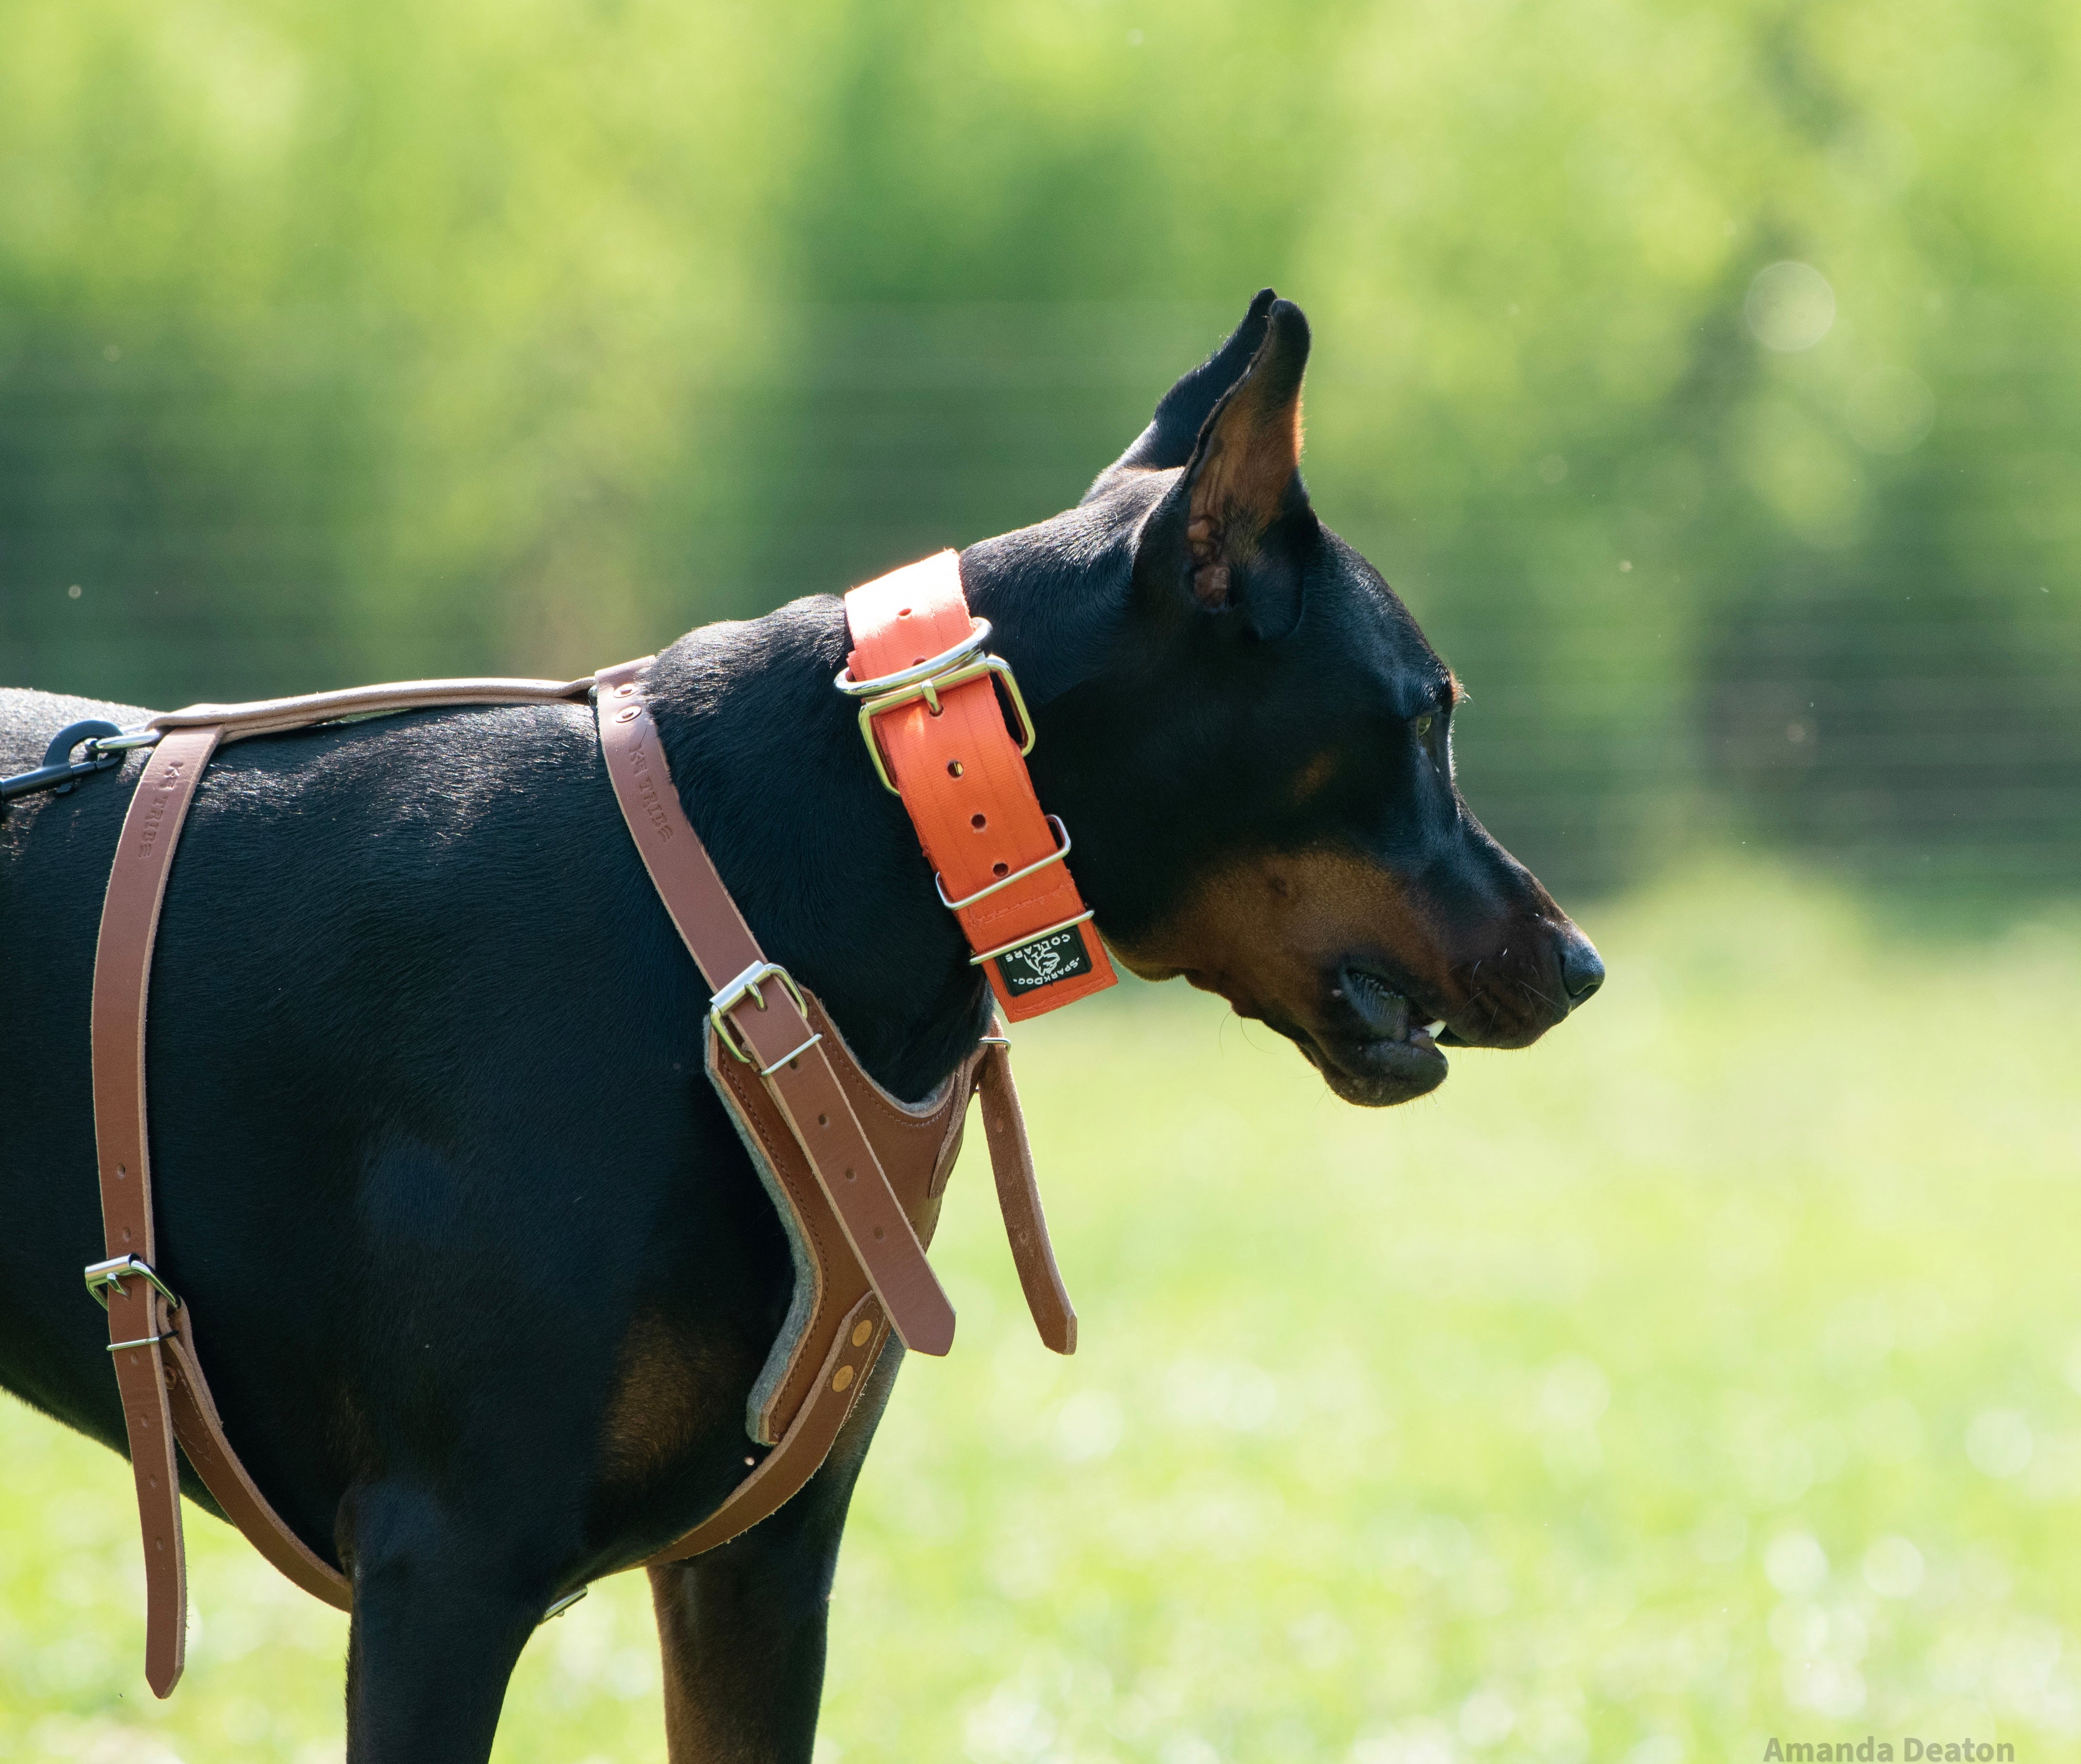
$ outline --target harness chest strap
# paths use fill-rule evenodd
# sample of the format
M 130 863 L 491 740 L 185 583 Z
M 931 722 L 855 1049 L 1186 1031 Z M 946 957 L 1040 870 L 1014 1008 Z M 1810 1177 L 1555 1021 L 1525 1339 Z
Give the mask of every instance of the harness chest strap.
M 556 702 L 583 697 L 596 683 L 484 680 L 414 682 L 238 706 L 197 706 L 151 720 L 162 734 L 131 798 L 105 899 L 95 964 L 92 1036 L 96 1140 L 108 1260 L 88 1269 L 89 1288 L 105 1299 L 145 1544 L 148 1682 L 164 1698 L 179 1681 L 184 1658 L 185 1573 L 174 1438 L 219 1505 L 265 1557 L 299 1586 L 343 1610 L 351 1603 L 347 1580 L 296 1539 L 246 1475 L 225 1434 L 195 1350 L 191 1311 L 168 1292 L 153 1270 L 144 1038 L 152 949 L 167 874 L 199 775 L 221 742 L 347 716 L 452 705 Z M 698 962 L 748 957 L 730 1010 L 750 1000 L 759 1008 L 731 1017 L 743 1042 L 730 1038 L 719 999 L 710 1041 L 751 1054 L 795 1143 L 783 1151 L 813 1171 L 870 1290 L 839 1318 L 813 1381 L 770 1453 L 702 1525 L 650 1560 L 681 1559 L 725 1541 L 780 1506 L 821 1465 L 882 1348 L 891 1311 L 900 1307 L 925 1348 L 950 1343 L 952 1316 L 830 1064 L 835 1053 L 856 1084 L 872 1087 L 832 1032 L 780 1045 L 808 1020 L 784 975 L 767 966 L 679 807 L 636 680 L 649 659 L 598 676 L 602 739 L 619 802 L 666 907 Z M 959 1114 L 973 1087 L 983 1092 L 986 1130 L 1016 1263 L 1044 1339 L 1061 1352 L 1074 1347 L 1074 1321 L 1049 1248 L 1005 1050 L 999 1044 L 963 1070 L 940 1108 Z M 608 729 L 622 732 L 618 767 Z M 828 1257 L 812 1272 L 824 1286 Z

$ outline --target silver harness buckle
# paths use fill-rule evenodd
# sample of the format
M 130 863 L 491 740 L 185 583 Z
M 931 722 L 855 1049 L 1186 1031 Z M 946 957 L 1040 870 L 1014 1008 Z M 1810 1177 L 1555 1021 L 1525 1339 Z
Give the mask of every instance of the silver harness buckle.
M 166 1299 L 170 1308 L 178 1309 L 181 1302 L 149 1265 L 135 1256 L 124 1256 L 89 1265 L 82 1274 L 89 1293 L 104 1310 L 107 1309 L 109 1290 L 123 1294 L 122 1280 L 134 1275 L 143 1278 Z
M 778 964 L 763 961 L 754 963 L 712 996 L 709 1018 L 725 1049 L 742 1063 L 757 1065 L 757 1058 L 728 1014 L 748 999 L 761 1012 L 769 1008 L 759 989 L 768 978 L 778 978 L 806 1023 L 807 1007 L 801 991 L 788 972 Z M 769 1076 L 822 1039 L 818 1031 L 792 1050 L 759 1069 L 761 1077 Z
M 108 1307 L 110 1290 L 123 1293 L 122 1281 L 134 1275 L 144 1278 L 166 1299 L 170 1309 L 178 1310 L 181 1302 L 149 1265 L 134 1256 L 123 1256 L 87 1265 L 83 1274 L 88 1291 L 105 1310 Z M 155 1344 L 166 1338 L 157 1333 L 107 1345 L 109 1353 Z

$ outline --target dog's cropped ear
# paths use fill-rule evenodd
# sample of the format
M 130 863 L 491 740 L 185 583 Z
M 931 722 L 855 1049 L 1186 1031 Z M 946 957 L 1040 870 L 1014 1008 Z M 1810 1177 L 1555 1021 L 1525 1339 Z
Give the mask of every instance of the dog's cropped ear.
M 1268 316 L 1276 298 L 1273 289 L 1266 288 L 1257 293 L 1239 326 L 1207 360 L 1181 377 L 1158 403 L 1150 424 L 1099 482 L 1102 487 L 1112 474 L 1125 469 L 1169 469 L 1183 467 L 1190 459 L 1200 432 L 1217 402 L 1243 377 L 1263 344 L 1268 327 Z
M 1219 401 L 1205 422 L 1174 496 L 1183 503 L 1171 516 L 1183 521 L 1183 569 L 1192 598 L 1204 613 L 1221 613 L 1242 608 L 1259 637 L 1282 636 L 1299 616 L 1301 562 L 1289 533 L 1275 531 L 1308 514 L 1307 499 L 1298 474 L 1301 437 L 1301 389 L 1310 345 L 1309 327 L 1298 306 L 1284 300 L 1273 301 L 1267 313 L 1265 334 L 1247 370 Z

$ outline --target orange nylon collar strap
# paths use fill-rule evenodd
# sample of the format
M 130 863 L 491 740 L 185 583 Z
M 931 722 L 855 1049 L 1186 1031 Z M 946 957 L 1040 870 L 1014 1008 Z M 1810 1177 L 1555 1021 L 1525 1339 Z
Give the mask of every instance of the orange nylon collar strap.
M 861 730 L 884 782 L 902 798 L 935 874 L 941 899 L 954 913 L 1007 1017 L 1018 1021 L 1060 1007 L 1115 983 L 1116 975 L 1066 861 L 1071 841 L 1060 819 L 1043 814 L 1024 761 L 1033 731 L 1008 663 L 983 651 L 990 627 L 969 613 L 956 553 L 948 549 L 854 589 L 844 599 L 853 647 L 839 688 L 861 702 Z M 1021 727 L 1015 739 L 998 695 L 999 680 Z

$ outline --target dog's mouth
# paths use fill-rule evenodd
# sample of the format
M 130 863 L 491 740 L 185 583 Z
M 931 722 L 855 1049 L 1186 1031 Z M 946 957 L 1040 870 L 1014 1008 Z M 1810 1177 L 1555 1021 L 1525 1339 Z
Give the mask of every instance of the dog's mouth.
M 1439 1044 L 1455 1039 L 1443 1018 L 1427 1015 L 1414 996 L 1415 989 L 1368 970 L 1346 967 L 1332 981 L 1325 1022 L 1315 1029 L 1268 1018 L 1270 1025 L 1289 1038 L 1322 1075 L 1328 1087 L 1342 1100 L 1360 1106 L 1384 1107 L 1406 1102 L 1436 1088 L 1448 1076 L 1450 1066 Z

